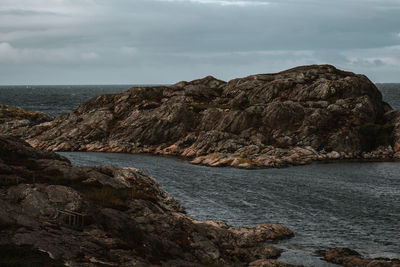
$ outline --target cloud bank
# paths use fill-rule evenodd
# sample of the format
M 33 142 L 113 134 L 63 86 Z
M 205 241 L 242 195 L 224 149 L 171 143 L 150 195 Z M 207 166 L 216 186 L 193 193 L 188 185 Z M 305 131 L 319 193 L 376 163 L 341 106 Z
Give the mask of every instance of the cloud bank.
M 275 72 L 298 65 L 328 63 L 347 70 L 368 75 L 375 82 L 400 82 L 400 2 L 396 0 L 340 0 L 336 1 L 320 0 L 272 0 L 268 1 L 222 0 L 55 0 L 2 0 L 0 4 L 0 84 L 59 84 L 170 83 L 212 75 L 225 80 L 257 73 Z

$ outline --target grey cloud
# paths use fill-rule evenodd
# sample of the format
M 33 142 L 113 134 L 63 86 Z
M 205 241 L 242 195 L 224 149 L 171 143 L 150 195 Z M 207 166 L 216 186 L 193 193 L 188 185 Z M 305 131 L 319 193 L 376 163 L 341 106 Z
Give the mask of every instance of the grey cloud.
M 305 0 L 238 1 L 234 4 L 226 4 L 231 0 L 182 0 L 176 1 L 142 0 L 131 1 L 125 0 L 75 0 L 45 1 L 3 0 L 5 4 L 0 4 L 0 63 L 0 83 L 168 83 L 183 79 L 190 79 L 210 74 L 226 79 L 255 73 L 276 71 L 302 64 L 329 63 L 357 72 L 363 72 L 374 77 L 378 81 L 400 81 L 400 72 L 396 62 L 400 60 L 400 51 L 394 48 L 400 45 L 400 2 L 392 0 L 350 0 L 327 1 Z

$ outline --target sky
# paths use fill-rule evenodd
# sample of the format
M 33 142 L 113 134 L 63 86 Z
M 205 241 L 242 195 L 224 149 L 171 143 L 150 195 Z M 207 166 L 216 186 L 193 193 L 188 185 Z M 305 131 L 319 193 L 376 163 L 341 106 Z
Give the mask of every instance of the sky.
M 0 85 L 21 84 L 168 84 L 212 75 L 224 81 L 253 74 L 277 72 L 300 65 L 317 64 L 331 64 L 348 71 L 365 74 L 374 82 L 400 82 L 400 0 L 201 0 L 0 0 Z

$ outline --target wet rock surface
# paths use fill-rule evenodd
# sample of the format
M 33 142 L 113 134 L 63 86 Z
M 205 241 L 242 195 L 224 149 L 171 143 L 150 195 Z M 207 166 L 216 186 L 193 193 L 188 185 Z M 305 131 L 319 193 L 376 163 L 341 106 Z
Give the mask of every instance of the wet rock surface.
M 281 251 L 268 243 L 291 237 L 294 233 L 284 226 L 266 224 L 252 227 L 239 227 L 233 228 L 220 221 L 198 221 L 186 215 L 181 205 L 171 196 L 160 188 L 153 179 L 137 169 L 129 168 L 121 169 L 109 166 L 99 167 L 73 167 L 67 159 L 51 152 L 46 152 L 34 149 L 21 140 L 6 136 L 0 136 L 0 247 L 14 246 L 43 251 L 55 260 L 67 263 L 71 266 L 146 266 L 158 265 L 167 266 L 245 266 L 258 260 L 264 261 L 279 257 Z M 279 265 L 259 265 L 263 266 L 281 266 Z
M 319 251 L 319 253 L 323 258 L 326 261 L 337 264 L 347 267 L 400 267 L 400 259 L 375 258 L 375 259 L 364 258 L 361 254 L 354 250 L 347 248 L 333 248 L 331 249 Z
M 71 113 L 62 115 L 51 121 L 32 126 L 1 131 L 25 138 L 33 147 L 54 151 L 91 151 L 145 153 L 180 156 L 191 159 L 192 163 L 213 166 L 232 166 L 242 168 L 251 168 L 257 166 L 276 167 L 304 164 L 319 160 L 394 160 L 399 158 L 399 117 L 388 104 L 382 101 L 382 95 L 372 82 L 365 76 L 339 70 L 329 65 L 314 65 L 300 67 L 273 74 L 260 74 L 224 82 L 210 76 L 189 82 L 180 82 L 171 86 L 145 87 L 135 87 L 124 93 L 99 96 L 81 105 Z

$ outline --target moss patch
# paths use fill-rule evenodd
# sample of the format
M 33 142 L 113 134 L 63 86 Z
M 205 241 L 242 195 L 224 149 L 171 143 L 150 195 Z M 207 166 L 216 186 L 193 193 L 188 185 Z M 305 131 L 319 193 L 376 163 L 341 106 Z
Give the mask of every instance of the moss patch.
M 50 116 L 47 115 L 42 113 L 26 110 L 22 109 L 22 108 L 10 106 L 0 105 L 0 118 L 1 118 L 6 121 L 20 120 L 25 119 L 33 121 L 38 121 L 50 119 Z

